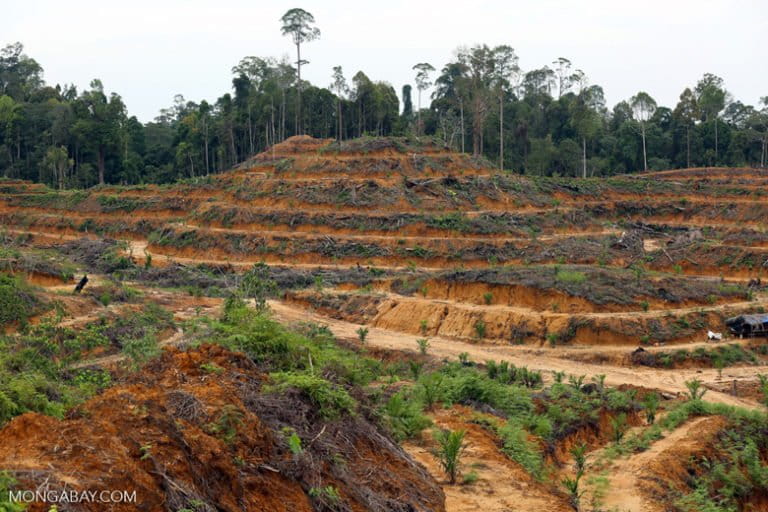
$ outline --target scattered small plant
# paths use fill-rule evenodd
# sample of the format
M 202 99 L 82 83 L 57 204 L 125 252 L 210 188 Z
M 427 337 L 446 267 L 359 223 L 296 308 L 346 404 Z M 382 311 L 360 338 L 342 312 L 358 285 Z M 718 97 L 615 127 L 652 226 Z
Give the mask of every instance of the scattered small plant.
M 643 406 L 645 410 L 646 416 L 646 420 L 649 425 L 653 425 L 655 421 L 656 414 L 658 409 L 660 400 L 659 396 L 656 392 L 652 392 L 647 394 L 644 398 L 643 402 Z
M 459 471 L 460 461 L 462 454 L 466 447 L 464 441 L 466 432 L 463 430 L 450 431 L 452 430 L 438 430 L 434 432 L 434 437 L 438 445 L 435 455 L 449 480 L 449 484 L 455 484 L 457 475 Z
M 474 327 L 477 338 L 482 339 L 485 337 L 486 333 L 486 324 L 482 319 L 478 319 L 474 325 Z
M 621 442 L 625 435 L 628 427 L 626 414 L 621 413 L 610 419 L 612 432 L 612 436 L 614 443 L 618 445 Z
M 684 382 L 688 390 L 688 396 L 689 400 L 693 401 L 697 401 L 702 399 L 705 394 L 707 390 L 703 386 L 703 382 L 698 379 L 694 379 Z

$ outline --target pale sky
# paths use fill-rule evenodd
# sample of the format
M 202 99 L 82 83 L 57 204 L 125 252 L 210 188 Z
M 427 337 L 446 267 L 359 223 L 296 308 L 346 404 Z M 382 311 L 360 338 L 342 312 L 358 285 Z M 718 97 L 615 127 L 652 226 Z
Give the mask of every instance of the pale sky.
M 752 105 L 768 93 L 768 0 L 647 0 L 643 1 L 601 0 L 471 0 L 467 2 L 403 0 L 364 1 L 330 0 L 275 1 L 243 0 L 121 0 L 23 0 L 3 0 L 0 21 L 0 46 L 20 40 L 28 54 L 43 66 L 47 83 L 74 83 L 80 91 L 94 78 L 101 78 L 107 91 L 119 92 L 131 113 L 144 122 L 152 120 L 161 108 L 171 106 L 175 94 L 183 94 L 187 100 L 213 100 L 231 90 L 231 68 L 247 55 L 280 57 L 286 53 L 295 60 L 295 50 L 288 38 L 281 36 L 279 18 L 290 7 L 300 7 L 313 13 L 323 36 L 302 48 L 302 56 L 311 62 L 301 71 L 314 85 L 329 86 L 332 67 L 341 64 L 348 79 L 361 69 L 373 80 L 388 80 L 399 93 L 403 84 L 413 82 L 412 65 L 426 61 L 439 70 L 450 60 L 457 46 L 483 43 L 490 45 L 507 44 L 516 49 L 523 71 L 540 68 L 562 55 L 587 74 L 590 83 L 603 86 L 609 107 L 643 89 L 665 106 L 674 107 L 681 92 L 708 71 L 720 75 L 735 98 Z

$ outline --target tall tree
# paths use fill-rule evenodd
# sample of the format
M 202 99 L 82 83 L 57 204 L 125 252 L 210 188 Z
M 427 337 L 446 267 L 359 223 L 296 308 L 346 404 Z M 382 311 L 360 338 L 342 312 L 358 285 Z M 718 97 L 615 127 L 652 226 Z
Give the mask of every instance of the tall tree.
M 358 112 L 358 136 L 362 136 L 365 133 L 367 125 L 367 115 L 366 105 L 372 105 L 373 101 L 373 84 L 369 78 L 362 71 L 358 71 L 352 78 L 352 82 L 354 85 L 354 91 L 353 98 L 357 106 Z
M 695 89 L 697 96 L 697 102 L 704 121 L 714 121 L 715 143 L 714 141 L 715 163 L 718 163 L 718 148 L 719 144 L 718 135 L 719 114 L 725 107 L 727 93 L 723 86 L 724 84 L 722 78 L 707 72 L 697 84 Z
M 644 171 L 648 170 L 647 160 L 646 137 L 646 124 L 653 115 L 657 108 L 655 100 L 648 94 L 641 91 L 630 99 L 630 103 L 634 118 L 639 122 L 641 131 Z
M 423 91 L 429 88 L 432 84 L 430 74 L 436 70 L 431 64 L 425 62 L 414 65 L 412 69 L 417 72 L 415 77 L 418 93 L 417 129 L 417 133 L 421 133 L 423 129 L 421 117 L 421 95 Z
M 344 95 L 346 95 L 348 91 L 348 86 L 341 66 L 335 66 L 333 69 L 331 88 L 335 93 L 337 97 L 337 140 L 343 140 L 343 133 L 342 110 L 341 106 Z
M 115 150 L 119 142 L 119 132 L 121 124 L 125 118 L 125 107 L 119 95 L 113 93 L 107 98 L 101 81 L 97 79 L 92 81 L 90 85 L 91 89 L 82 93 L 77 102 L 79 106 L 79 118 L 74 127 L 86 147 L 93 147 L 97 157 L 98 184 L 106 184 L 106 160 L 109 153 Z
M 516 86 L 517 82 L 517 77 L 520 70 L 518 63 L 519 59 L 515 53 L 514 49 L 506 45 L 501 45 L 494 48 L 492 52 L 493 65 L 493 79 L 495 87 L 497 91 L 499 102 L 499 169 L 504 170 L 504 101 L 505 93 L 509 91 L 511 87 Z
M 291 36 L 293 42 L 296 47 L 297 53 L 297 96 L 296 129 L 299 134 L 303 134 L 302 121 L 301 94 L 302 93 L 301 70 L 301 66 L 309 61 L 303 61 L 301 57 L 301 45 L 306 42 L 310 42 L 320 37 L 320 32 L 319 28 L 312 26 L 315 22 L 314 16 L 310 13 L 300 8 L 292 8 L 285 13 L 281 19 L 282 25 L 281 30 L 282 34 Z
M 761 146 L 760 167 L 765 168 L 768 157 L 768 96 L 765 96 L 760 99 L 761 110 L 755 112 L 752 122 L 755 125 L 758 132 L 762 132 L 761 141 Z
M 485 125 L 493 95 L 492 88 L 494 73 L 494 57 L 493 52 L 486 44 L 466 49 L 459 50 L 457 56 L 462 68 L 466 73 L 467 93 L 472 112 L 473 154 L 477 156 L 481 155 L 484 147 L 484 133 Z
M 0 96 L 7 95 L 18 101 L 26 101 L 33 91 L 40 88 L 43 84 L 42 75 L 42 67 L 33 59 L 23 53 L 23 45 L 17 42 L 0 49 Z
M 691 168 L 691 152 L 690 133 L 695 121 L 698 116 L 698 107 L 696 97 L 690 88 L 686 88 L 680 96 L 678 104 L 672 114 L 685 126 L 686 132 L 686 167 Z
M 441 112 L 441 115 L 448 115 L 449 110 L 458 111 L 458 116 L 460 128 L 461 141 L 460 148 L 461 152 L 465 153 L 465 139 L 466 132 L 464 115 L 465 111 L 464 107 L 468 96 L 468 86 L 469 82 L 467 78 L 468 72 L 467 67 L 464 63 L 458 62 L 451 62 L 444 67 L 435 81 L 435 88 L 433 105 Z
M 406 127 L 410 126 L 411 121 L 413 116 L 412 93 L 412 86 L 409 84 L 407 84 L 402 86 L 403 110 L 402 115 L 404 123 Z
M 7 177 L 9 172 L 14 166 L 14 162 L 21 159 L 21 136 L 19 130 L 19 125 L 23 118 L 22 105 L 18 103 L 11 97 L 3 94 L 0 98 L 0 133 L 6 149 L 8 157 L 9 165 L 4 171 L 4 176 Z M 15 151 L 12 149 L 15 144 Z
M 587 173 L 586 143 L 588 139 L 592 139 L 601 127 L 602 115 L 605 110 L 605 105 L 604 92 L 600 86 L 594 85 L 590 87 L 582 89 L 576 97 L 572 104 L 571 111 L 573 127 L 581 138 L 582 146 L 582 177 L 586 179 Z
M 564 93 L 570 89 L 572 73 L 571 72 L 572 63 L 568 58 L 560 57 L 552 62 L 553 70 L 558 88 L 558 99 L 562 97 Z
M 49 147 L 43 161 L 43 166 L 51 171 L 53 177 L 58 189 L 63 190 L 69 177 L 68 175 L 74 165 L 74 161 L 69 157 L 66 146 Z

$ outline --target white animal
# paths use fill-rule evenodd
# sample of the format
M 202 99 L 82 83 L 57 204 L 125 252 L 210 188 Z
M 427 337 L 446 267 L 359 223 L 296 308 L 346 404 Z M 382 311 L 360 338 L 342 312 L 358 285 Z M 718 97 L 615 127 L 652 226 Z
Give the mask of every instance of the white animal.
M 723 337 L 721 333 L 717 333 L 712 331 L 708 331 L 707 336 L 708 336 L 708 340 L 712 340 L 721 341 Z

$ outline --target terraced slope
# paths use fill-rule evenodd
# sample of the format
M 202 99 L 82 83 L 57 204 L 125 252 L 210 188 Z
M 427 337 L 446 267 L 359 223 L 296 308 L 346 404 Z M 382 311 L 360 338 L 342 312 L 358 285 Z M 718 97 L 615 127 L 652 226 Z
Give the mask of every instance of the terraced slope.
M 761 310 L 765 303 L 762 288 L 747 289 L 743 281 L 760 276 L 768 264 L 766 171 L 747 169 L 696 169 L 599 180 L 537 179 L 496 172 L 477 159 L 450 152 L 426 139 L 362 139 L 341 143 L 296 136 L 226 173 L 171 186 L 103 187 L 91 191 L 55 192 L 27 183 L 6 180 L 0 184 L 0 218 L 6 231 L 45 244 L 98 236 L 130 240 L 129 255 L 140 264 L 150 256 L 152 264 L 203 262 L 245 268 L 258 261 L 290 267 L 340 266 L 369 269 L 374 278 L 382 269 L 401 269 L 393 275 L 369 280 L 360 298 L 359 282 L 337 290 L 307 291 L 289 294 L 292 302 L 326 311 L 336 317 L 417 334 L 487 339 L 492 342 L 607 345 L 700 342 L 703 330 L 721 331 L 724 316 Z
M 557 510 L 573 508 L 560 482 L 571 473 L 569 449 L 584 442 L 592 461 L 583 502 L 596 510 L 687 510 L 674 504 L 697 488 L 718 489 L 722 481 L 705 479 L 714 456 L 728 468 L 732 429 L 764 440 L 762 416 L 734 412 L 733 406 L 764 411 L 759 374 L 768 373 L 766 341 L 730 339 L 714 346 L 706 341 L 706 330 L 724 331 L 723 319 L 737 314 L 766 311 L 768 294 L 761 281 L 768 266 L 768 171 L 752 169 L 694 169 L 600 179 L 533 178 L 495 171 L 486 162 L 448 151 L 428 139 L 360 139 L 341 143 L 298 136 L 224 173 L 169 186 L 114 187 L 59 192 L 26 182 L 0 179 L 0 293 L 29 296 L 22 310 L 0 324 L 7 332 L 33 332 L 4 342 L 24 355 L 38 349 L 36 333 L 55 333 L 54 366 L 33 369 L 54 376 L 61 392 L 52 393 L 46 380 L 35 381 L 46 401 L 23 402 L 24 385 L 7 386 L 17 407 L 2 409 L 9 422 L 0 437 L 29 449 L 21 464 L 6 461 L 18 483 L 37 482 L 50 467 L 63 482 L 69 460 L 43 450 L 35 432 L 85 430 L 83 443 L 113 443 L 101 430 L 146 425 L 122 457 L 105 451 L 127 475 L 138 474 L 152 500 L 210 510 L 218 491 L 197 479 L 201 452 L 192 450 L 170 480 L 157 464 L 175 458 L 189 432 L 233 460 L 210 474 L 237 482 L 224 505 L 242 509 L 240 490 L 259 480 L 285 484 L 291 507 L 325 510 L 344 502 L 353 510 L 378 509 L 383 501 L 407 502 L 416 510 L 505 510 L 511 506 Z M 279 291 L 268 303 L 275 318 L 310 337 L 283 363 L 314 383 L 327 378 L 333 389 L 349 389 L 360 411 L 345 424 L 290 417 L 299 402 L 273 402 L 274 383 L 286 378 L 270 357 L 285 349 L 262 324 L 242 326 L 227 317 L 227 297 L 242 284 L 242 273 L 263 260 Z M 433 455 L 435 439 L 418 417 L 423 412 L 436 427 L 467 430 L 468 447 L 460 485 L 448 484 Z M 273 382 L 262 389 L 267 410 L 251 407 L 253 393 L 230 404 L 248 415 L 248 425 L 265 425 L 263 443 L 253 445 L 250 428 L 227 440 L 217 428 L 225 401 L 236 396 L 240 380 Z M 176 434 L 166 395 L 183 382 L 186 390 L 213 408 Z M 155 397 L 126 419 L 118 413 L 86 429 L 88 413 L 122 404 L 124 387 L 140 385 L 139 397 Z M 133 361 L 132 345 L 149 339 L 165 351 L 142 375 L 116 370 Z M 187 345 L 210 339 L 238 349 L 253 335 L 258 372 L 232 353 L 209 347 L 186 350 Z M 349 435 L 361 428 L 386 427 L 407 440 L 404 453 L 385 437 L 370 446 Z M 26 410 L 58 415 L 73 403 L 85 377 L 93 399 L 62 421 L 22 414 Z M 369 451 L 400 468 L 398 482 L 376 478 Z M 756 471 L 753 487 L 733 502 L 763 505 L 765 479 Z M 644 398 L 655 390 L 661 399 L 659 426 L 645 423 Z M 692 379 L 702 380 L 708 404 L 685 398 Z M 752 449 L 739 439 L 744 452 L 733 460 L 765 459 L 765 442 Z M 82 294 L 71 295 L 71 286 L 84 271 L 92 279 Z M 294 474 L 300 453 L 324 463 Z M 629 431 L 623 441 L 616 441 L 614 421 L 624 414 Z M 419 481 L 405 498 L 390 491 L 415 478 Z M 290 447 L 288 426 L 295 427 L 305 445 Z M 111 367 L 117 388 L 95 379 Z M 325 351 L 338 346 L 355 348 L 342 359 Z M 349 449 L 352 464 L 339 464 L 339 449 Z M 245 445 L 275 448 L 257 457 Z M 442 386 L 435 408 L 425 394 Z M 428 353 L 417 354 L 419 338 L 429 341 Z M 101 478 L 99 472 L 81 472 L 85 482 Z M 382 484 L 360 494 L 361 482 Z M 255 507 L 271 502 L 271 495 L 256 498 Z M 27 371 L 12 358 L 6 367 Z

